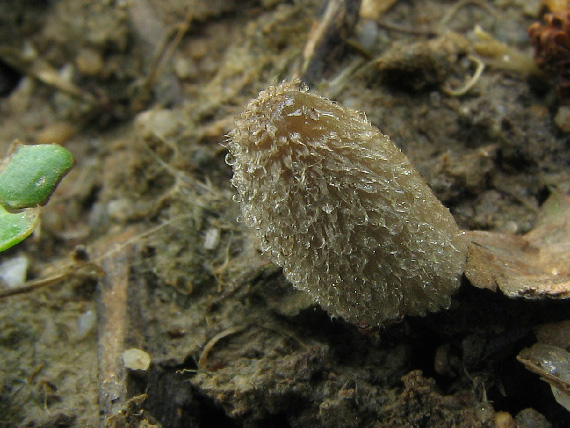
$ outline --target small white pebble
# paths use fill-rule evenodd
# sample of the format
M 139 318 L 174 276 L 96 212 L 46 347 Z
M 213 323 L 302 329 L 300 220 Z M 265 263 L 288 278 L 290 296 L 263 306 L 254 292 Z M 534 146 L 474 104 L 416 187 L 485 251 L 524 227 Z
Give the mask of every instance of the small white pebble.
M 8 287 L 13 288 L 22 285 L 25 281 L 29 264 L 28 258 L 22 255 L 6 260 L 0 264 L 0 278 Z
M 566 132 L 570 132 L 570 107 L 564 106 L 560 106 L 554 118 L 555 123 L 562 131 Z
M 79 316 L 77 320 L 77 331 L 76 336 L 79 340 L 83 339 L 89 335 L 93 331 L 96 324 L 97 318 L 95 311 L 90 309 L 86 311 Z
M 174 61 L 174 70 L 177 77 L 183 80 L 189 79 L 196 76 L 200 72 L 197 66 L 187 58 L 183 56 L 177 56 Z
M 220 239 L 221 232 L 220 229 L 211 227 L 207 230 L 205 234 L 204 240 L 204 244 L 203 245 L 205 250 L 212 250 L 216 248 L 218 246 Z
M 377 43 L 378 37 L 378 25 L 375 20 L 369 19 L 363 19 L 357 27 L 356 32 L 357 37 L 359 41 L 363 48 L 368 49 L 373 49 Z
M 175 113 L 167 109 L 161 110 L 151 110 L 145 111 L 137 115 L 135 119 L 135 126 L 140 136 L 144 139 L 158 138 L 161 140 L 165 140 L 177 134 L 180 127 L 180 122 Z
M 58 74 L 62 81 L 72 83 L 75 72 L 75 68 L 72 63 L 67 63 L 62 67 L 58 70 Z
M 107 213 L 110 218 L 116 221 L 124 220 L 126 218 L 126 214 L 132 206 L 132 202 L 125 198 L 120 198 L 122 199 L 117 199 L 109 201 L 107 205 Z
M 150 365 L 151 359 L 150 355 L 146 352 L 140 349 L 135 348 L 131 348 L 123 352 L 122 356 L 124 365 L 127 369 L 134 370 L 147 371 Z

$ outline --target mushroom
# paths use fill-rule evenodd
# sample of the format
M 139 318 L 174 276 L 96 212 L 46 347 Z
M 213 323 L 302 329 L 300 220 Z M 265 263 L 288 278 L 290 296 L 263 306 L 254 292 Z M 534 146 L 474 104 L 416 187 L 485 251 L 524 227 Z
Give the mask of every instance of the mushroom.
M 236 126 L 229 136 L 227 161 L 233 168 L 232 183 L 237 189 L 244 222 L 252 228 L 260 239 L 261 250 L 283 269 L 285 275 L 294 286 L 305 291 L 331 314 L 357 324 L 377 325 L 409 315 L 421 315 L 449 307 L 452 295 L 459 286 L 466 258 L 466 243 L 449 210 L 443 206 L 403 153 L 359 112 L 298 88 L 298 83 L 283 83 L 261 92 L 236 121 Z

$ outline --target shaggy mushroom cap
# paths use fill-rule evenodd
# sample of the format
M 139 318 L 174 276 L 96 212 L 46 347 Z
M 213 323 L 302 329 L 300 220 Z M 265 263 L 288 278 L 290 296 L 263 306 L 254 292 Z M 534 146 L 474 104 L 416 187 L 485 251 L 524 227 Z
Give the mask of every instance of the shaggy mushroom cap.
M 261 250 L 282 267 L 287 278 L 298 288 L 305 291 L 330 313 L 351 322 L 375 325 L 407 315 L 422 315 L 449 306 L 453 292 L 458 288 L 466 257 L 465 243 L 453 218 L 399 149 L 384 135 L 367 121 L 363 114 L 297 88 L 295 84 L 285 83 L 262 92 L 236 121 L 236 128 L 230 133 L 228 162 L 234 169 L 232 184 L 236 187 L 245 223 L 253 228 L 261 241 Z

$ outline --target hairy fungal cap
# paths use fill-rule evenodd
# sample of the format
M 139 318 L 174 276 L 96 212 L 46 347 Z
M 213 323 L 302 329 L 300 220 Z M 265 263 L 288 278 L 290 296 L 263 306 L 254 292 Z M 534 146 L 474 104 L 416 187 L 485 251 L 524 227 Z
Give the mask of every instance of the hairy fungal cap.
M 277 264 L 283 267 L 286 277 L 297 287 L 305 291 L 332 314 L 353 322 L 376 325 L 406 315 L 420 315 L 449 306 L 451 294 L 457 289 L 465 260 L 466 249 L 454 220 L 400 150 L 360 113 L 323 98 L 298 89 L 295 84 L 285 83 L 262 92 L 236 121 L 236 128 L 230 133 L 228 162 L 234 169 L 232 183 L 237 189 L 244 220 L 261 239 L 261 248 Z

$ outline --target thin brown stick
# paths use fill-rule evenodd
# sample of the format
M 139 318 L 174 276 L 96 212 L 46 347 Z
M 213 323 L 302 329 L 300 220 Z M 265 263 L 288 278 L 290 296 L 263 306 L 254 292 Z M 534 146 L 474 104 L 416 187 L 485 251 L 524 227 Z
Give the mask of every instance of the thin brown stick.
M 211 351 L 216 344 L 218 342 L 222 339 L 230 335 L 240 332 L 246 328 L 243 326 L 236 326 L 238 327 L 233 327 L 225 330 L 217 334 L 211 339 L 208 342 L 204 347 L 199 359 L 198 364 L 198 368 L 205 371 L 208 357 Z
M 186 15 L 184 21 L 178 26 L 174 37 L 170 43 L 163 41 L 157 54 L 150 68 L 150 72 L 147 78 L 147 85 L 152 86 L 156 81 L 156 80 L 164 68 L 165 64 L 169 61 L 182 39 L 189 29 L 194 16 L 195 6 L 195 1 L 192 1 L 188 6 Z
M 406 27 L 401 25 L 386 21 L 382 20 L 378 20 L 377 23 L 380 27 L 386 28 L 386 29 L 400 32 L 405 33 L 417 35 L 421 35 L 434 36 L 439 34 L 439 31 L 432 28 L 416 28 Z
M 135 228 L 131 228 L 122 233 L 100 243 L 99 248 L 94 251 L 100 255 L 102 268 L 108 275 L 99 283 L 97 299 L 98 333 L 98 368 L 99 404 L 101 419 L 101 426 L 105 426 L 105 420 L 119 412 L 129 397 L 128 393 L 127 374 L 121 357 L 125 349 L 127 342 L 133 346 L 140 346 L 142 339 L 138 318 L 139 313 L 136 285 L 131 285 L 130 272 L 133 259 L 137 253 L 134 245 L 123 245 L 138 234 Z M 120 250 L 116 252 L 106 251 L 112 245 L 120 245 Z
M 357 21 L 361 0 L 330 0 L 320 20 L 313 27 L 309 33 L 303 52 L 303 63 L 299 74 L 303 82 L 310 86 L 314 85 L 321 80 L 331 62 L 339 57 L 342 51 L 348 35 L 352 30 Z

